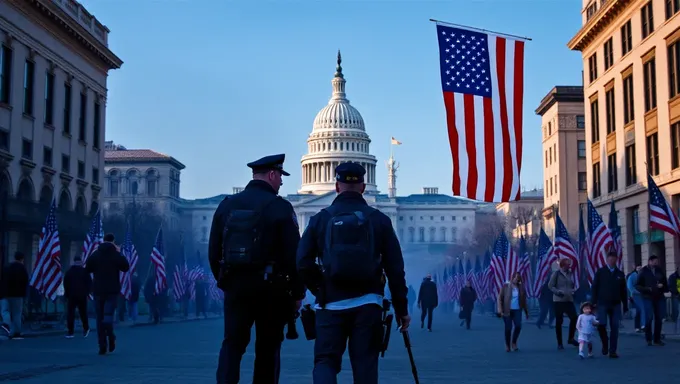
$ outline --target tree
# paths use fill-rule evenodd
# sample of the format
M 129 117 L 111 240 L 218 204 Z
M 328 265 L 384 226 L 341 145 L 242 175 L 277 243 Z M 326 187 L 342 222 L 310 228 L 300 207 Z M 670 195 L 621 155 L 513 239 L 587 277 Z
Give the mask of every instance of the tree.
M 484 213 L 478 212 L 475 219 L 475 230 L 471 237 L 472 239 L 470 246 L 471 250 L 480 255 L 490 248 L 501 233 L 505 230 L 506 222 L 505 217 L 494 212 Z
M 137 269 L 140 279 L 145 279 L 148 274 L 150 263 L 150 257 L 159 229 L 163 224 L 164 246 L 166 265 L 166 274 L 170 276 L 175 264 L 179 263 L 183 255 L 182 246 L 182 232 L 170 230 L 160 214 L 155 208 L 134 202 L 130 202 L 121 209 L 106 211 L 102 221 L 105 233 L 113 233 L 116 238 L 116 243 L 120 245 L 124 242 L 128 223 L 132 236 L 132 241 L 137 251 L 139 257 Z
M 537 215 L 535 209 L 528 207 L 519 205 L 513 211 L 512 216 L 513 220 L 519 225 L 523 226 L 523 232 L 524 234 L 528 233 L 528 227 L 531 222 L 535 220 Z

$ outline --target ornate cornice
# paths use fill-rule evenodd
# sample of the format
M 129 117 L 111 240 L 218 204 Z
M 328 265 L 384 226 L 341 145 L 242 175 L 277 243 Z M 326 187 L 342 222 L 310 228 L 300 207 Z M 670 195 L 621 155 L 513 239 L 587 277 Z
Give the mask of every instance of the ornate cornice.
M 633 0 L 609 0 L 601 2 L 600 8 L 592 17 L 567 44 L 569 49 L 578 51 L 582 51 L 590 45 L 604 29 L 612 23 L 616 18 L 627 6 L 631 4 Z

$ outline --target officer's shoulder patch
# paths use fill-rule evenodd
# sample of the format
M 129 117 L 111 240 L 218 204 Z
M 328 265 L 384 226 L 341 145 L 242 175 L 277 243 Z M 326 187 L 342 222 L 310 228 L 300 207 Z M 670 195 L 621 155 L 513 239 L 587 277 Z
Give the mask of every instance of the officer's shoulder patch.
M 292 218 L 294 223 L 295 223 L 296 227 L 300 228 L 299 227 L 299 225 L 297 216 L 295 212 L 293 210 L 292 214 Z

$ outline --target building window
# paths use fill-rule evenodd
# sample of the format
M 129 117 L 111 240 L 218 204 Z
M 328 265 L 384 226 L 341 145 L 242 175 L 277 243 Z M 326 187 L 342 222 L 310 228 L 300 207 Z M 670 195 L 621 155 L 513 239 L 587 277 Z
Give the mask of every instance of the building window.
M 598 9 L 597 5 L 599 4 L 597 3 L 599 2 L 595 1 L 588 6 L 586 10 L 587 18 L 588 21 L 595 15 Z
M 414 243 L 415 241 L 415 228 L 411 227 L 408 228 L 409 236 L 409 241 L 410 243 Z
M 634 96 L 633 79 L 632 74 L 623 79 L 623 115 L 624 125 L 628 124 L 634 120 Z
M 668 47 L 668 61 L 669 83 L 669 98 L 672 98 L 680 93 L 680 40 L 676 41 Z
M 25 138 L 23 139 L 22 140 L 22 158 L 32 160 L 33 156 L 33 144 L 31 140 Z
M 109 187 L 110 195 L 114 197 L 119 195 L 119 181 L 116 179 L 111 179 L 109 182 Z
M 0 103 L 8 104 L 10 100 L 11 75 L 12 73 L 12 50 L 4 45 L 0 45 Z
M 578 153 L 578 157 L 581 158 L 585 158 L 586 156 L 586 144 L 584 140 L 578 140 L 577 143 Z
M 80 95 L 80 99 L 79 122 L 79 141 L 86 141 L 86 120 L 87 96 L 84 90 Z
M 558 194 L 559 193 L 558 188 L 558 179 L 556 175 L 554 179 L 555 194 Z
M 579 172 L 578 175 L 578 187 L 579 191 L 583 191 L 587 190 L 587 173 L 585 172 Z
M 607 91 L 606 91 L 605 95 L 606 109 L 606 127 L 607 135 L 616 131 L 615 118 L 615 104 L 614 89 L 613 87 Z
M 452 237 L 451 242 L 456 243 L 457 243 L 458 238 L 457 235 L 457 228 L 453 227 L 455 228 L 451 228 Z
M 626 187 L 637 183 L 636 159 L 635 144 L 627 145 L 625 149 L 626 163 Z
M 0 129 L 0 149 L 4 150 L 9 151 L 9 132 L 8 132 L 4 130 Z
M 43 165 L 50 167 L 52 167 L 52 163 L 53 155 L 52 148 L 45 146 L 43 149 Z
M 671 134 L 671 141 L 672 169 L 680 167 L 680 122 L 675 122 L 677 123 L 672 124 L 670 128 Z
M 548 157 L 548 151 L 545 151 L 545 166 L 547 169 L 549 160 Z
M 618 171 L 616 163 L 616 153 L 607 156 L 608 180 L 608 192 L 610 193 L 617 190 L 618 180 L 617 173 Z
M 419 230 L 419 242 L 424 242 L 425 240 L 425 229 L 422 227 L 420 227 Z
M 444 227 L 443 226 L 440 230 L 441 241 L 444 242 L 448 241 L 447 240 L 447 229 Z
M 153 197 L 156 196 L 157 191 L 156 190 L 156 181 L 155 179 L 153 180 L 147 180 L 147 194 L 149 197 Z
M 550 121 L 548 124 L 548 135 L 550 136 L 552 133 L 552 125 Z
M 600 164 L 601 163 L 597 162 L 592 164 L 592 197 L 595 198 L 599 197 L 601 195 L 600 174 Z
M 68 174 L 70 173 L 70 156 L 68 155 L 63 154 L 62 157 L 62 172 Z
M 659 175 L 659 164 L 658 141 L 658 133 L 654 133 L 651 135 L 647 136 L 646 140 L 647 160 L 647 165 L 649 173 L 653 176 Z
M 101 126 L 100 128 L 101 120 L 100 122 L 101 116 L 101 106 L 99 102 L 95 100 L 94 107 L 94 113 L 93 136 L 93 148 L 100 148 L 99 144 L 100 138 Z
M 644 95 L 645 113 L 657 107 L 656 82 L 655 57 L 652 59 L 644 63 L 643 67 L 644 83 Z
M 591 135 L 593 144 L 599 141 L 599 109 L 598 100 L 596 99 L 591 102 L 590 108 L 591 110 Z
M 436 230 L 433 226 L 429 231 L 429 242 L 435 242 L 436 240 Z
M 552 164 L 553 155 L 552 148 L 549 148 L 549 164 Z
M 556 144 L 554 144 L 553 147 L 553 158 L 556 163 L 557 161 L 557 153 Z
M 25 62 L 24 75 L 24 89 L 23 112 L 24 114 L 32 116 L 33 114 L 34 89 L 35 73 L 35 62 L 28 60 Z
M 92 170 L 92 184 L 97 185 L 99 185 L 99 169 L 95 167 L 93 167 Z
M 77 164 L 77 177 L 80 179 L 85 179 L 85 165 L 83 161 L 78 161 Z
M 71 124 L 72 102 L 72 89 L 70 84 L 66 83 L 64 85 L 64 98 L 63 133 L 70 134 L 71 130 Z
M 554 193 L 553 186 L 553 180 L 552 176 L 549 180 L 550 191 L 550 195 L 551 197 Z
M 547 197 L 551 196 L 547 193 L 549 192 L 549 182 L 547 179 L 545 182 L 545 196 Z
M 585 127 L 585 116 L 583 115 L 577 115 L 576 118 L 576 127 L 580 129 L 584 129 Z
M 665 0 L 665 12 L 666 20 L 670 19 L 672 16 L 680 11 L 680 0 Z
M 653 6 L 652 1 L 651 0 L 641 8 L 641 19 L 642 39 L 644 39 L 650 35 L 654 30 L 653 10 Z
M 590 83 L 591 83 L 596 80 L 597 76 L 598 76 L 597 67 L 597 55 L 595 52 L 594 54 L 590 56 L 588 60 L 589 64 L 589 79 Z
M 622 52 L 622 56 L 625 55 L 632 50 L 632 29 L 631 20 L 628 20 L 621 28 L 621 36 Z
M 45 104 L 44 119 L 44 123 L 48 125 L 53 125 L 54 105 L 54 87 L 55 75 L 47 71 L 45 78 Z
M 614 64 L 613 45 L 613 37 L 610 37 L 604 44 L 604 54 L 603 52 L 604 60 L 604 66 L 605 70 L 609 69 Z

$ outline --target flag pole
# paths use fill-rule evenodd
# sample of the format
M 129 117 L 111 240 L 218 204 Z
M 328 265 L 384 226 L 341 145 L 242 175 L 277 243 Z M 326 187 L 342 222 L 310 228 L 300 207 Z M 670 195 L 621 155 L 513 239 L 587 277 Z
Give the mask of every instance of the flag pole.
M 479 28 L 469 26 L 465 25 L 446 22 L 434 19 L 430 19 L 428 20 L 437 24 L 447 25 L 449 26 L 458 27 L 474 31 L 490 34 L 501 36 L 509 37 L 514 39 L 518 39 L 528 41 L 532 41 L 532 39 L 528 37 L 519 36 L 510 34 L 497 32 Z
M 150 260 L 146 278 L 145 281 L 146 282 L 151 272 L 151 269 L 153 265 L 153 262 L 150 256 Z M 158 237 L 158 235 L 161 231 L 164 220 L 162 219 L 158 232 L 157 231 L 156 240 Z M 154 246 L 155 244 L 155 239 L 154 241 Z M 153 246 L 152 248 L 152 253 L 153 251 Z

